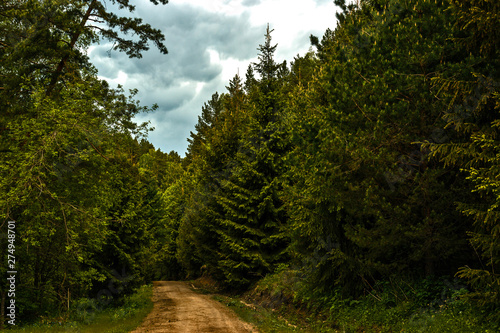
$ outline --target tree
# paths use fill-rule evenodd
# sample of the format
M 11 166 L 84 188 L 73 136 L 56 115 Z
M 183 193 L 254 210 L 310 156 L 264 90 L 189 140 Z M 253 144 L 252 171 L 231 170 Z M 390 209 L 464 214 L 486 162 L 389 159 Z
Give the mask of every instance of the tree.
M 120 132 L 126 135 L 131 128 L 119 123 L 126 124 L 127 112 L 121 112 L 123 118 L 113 118 L 111 110 L 117 112 L 126 108 L 132 110 L 135 104 L 121 99 L 121 92 L 107 89 L 99 82 L 88 76 L 86 86 L 71 86 L 61 93 L 62 100 L 54 101 L 45 97 L 45 88 L 41 87 L 31 95 L 32 105 L 26 112 L 7 121 L 9 151 L 3 152 L 0 167 L 2 195 L 0 199 L 2 207 L 2 222 L 11 219 L 16 220 L 19 246 L 19 258 L 25 265 L 23 283 L 25 292 L 20 295 L 20 303 L 32 305 L 19 311 L 25 318 L 65 300 L 69 289 L 74 296 L 82 296 L 91 289 L 92 283 L 106 278 L 96 267 L 93 255 L 102 248 L 109 234 L 107 211 L 113 204 L 116 197 L 112 188 L 116 175 L 112 171 L 113 140 Z M 105 95 L 106 99 L 95 97 Z M 108 128 L 108 121 L 114 125 Z M 22 302 L 29 298 L 31 302 Z M 32 117 L 35 112 L 39 117 Z
M 208 274 L 217 275 L 217 260 L 218 238 L 214 230 L 215 220 L 221 210 L 215 199 L 216 194 L 220 189 L 220 181 L 225 175 L 225 168 L 233 153 L 231 147 L 235 144 L 232 139 L 233 134 L 228 137 L 224 136 L 238 129 L 231 125 L 231 117 L 225 107 L 227 95 L 214 93 L 211 100 L 203 106 L 201 115 L 195 128 L 197 132 L 192 134 L 189 140 L 188 153 L 184 162 L 187 170 L 187 175 L 182 184 L 186 205 L 179 227 L 179 233 L 177 241 L 177 257 L 190 277 L 199 275 L 201 267 L 207 268 Z
M 248 98 L 248 122 L 239 139 L 237 152 L 227 170 L 227 177 L 221 181 L 221 189 L 217 194 L 217 201 L 223 210 L 218 220 L 217 233 L 220 238 L 219 268 L 223 273 L 226 283 L 233 287 L 240 288 L 274 270 L 275 266 L 286 259 L 285 249 L 287 244 L 287 237 L 285 232 L 286 214 L 280 198 L 281 184 L 280 176 L 283 172 L 282 158 L 287 146 L 287 141 L 280 122 L 280 116 L 282 100 L 281 87 L 287 74 L 286 63 L 279 65 L 274 62 L 274 54 L 277 45 L 271 46 L 271 31 L 268 25 L 265 37 L 265 44 L 259 46 L 259 62 L 252 65 L 254 71 L 259 74 L 259 79 L 253 79 L 252 70 L 247 73 L 247 86 L 251 94 Z M 231 83 L 229 89 L 230 95 L 238 102 L 230 110 L 238 111 L 242 92 L 242 86 L 237 76 Z
M 456 176 L 458 169 L 445 169 L 438 163 L 427 163 L 427 152 L 417 143 L 429 139 L 446 140 L 446 132 L 436 135 L 443 124 L 438 111 L 444 108 L 443 101 L 435 97 L 432 78 L 445 67 L 441 59 L 460 58 L 464 51 L 454 49 L 450 41 L 453 31 L 450 17 L 443 14 L 446 4 L 415 1 L 404 3 L 389 1 L 362 1 L 360 7 L 346 8 L 339 26 L 332 32 L 328 31 L 320 44 L 317 40 L 319 65 L 308 87 L 300 86 L 289 101 L 289 118 L 294 149 L 287 159 L 290 169 L 285 197 L 289 211 L 292 234 L 291 251 L 310 277 L 310 284 L 319 290 L 341 288 L 345 295 L 353 296 L 371 289 L 375 281 L 395 274 L 419 278 L 432 275 L 453 274 L 460 265 L 471 257 L 471 252 L 466 251 L 465 233 L 471 223 L 454 211 L 454 198 L 467 196 L 463 179 Z M 322 260 L 308 260 L 318 255 Z
M 189 144 L 186 159 L 186 163 L 191 162 L 194 155 L 200 155 L 201 151 L 205 148 L 210 132 L 217 123 L 220 114 L 223 108 L 223 98 L 218 93 L 212 95 L 212 99 L 203 105 L 201 116 L 198 116 L 198 122 L 195 126 L 196 133 L 191 132 L 188 140 Z
M 148 43 L 153 42 L 163 54 L 168 52 L 163 42 L 164 37 L 160 30 L 154 29 L 139 18 L 131 18 L 118 15 L 109 10 L 103 1 L 95 0 L 85 0 L 55 1 L 22 0 L 24 1 L 7 1 L 3 6 L 3 13 L 0 24 L 5 28 L 0 35 L 2 41 L 0 55 L 3 64 L 0 84 L 2 88 L 3 104 L 10 98 L 19 98 L 21 84 L 29 84 L 29 80 L 37 80 L 46 84 L 46 93 L 50 95 L 59 82 L 77 79 L 81 67 L 88 67 L 85 50 L 91 43 L 103 38 L 114 42 L 114 49 L 125 52 L 130 57 L 141 57 L 141 53 L 149 48 Z M 129 0 L 119 1 L 113 0 L 110 2 L 133 13 L 135 8 Z M 150 0 L 155 4 L 166 4 L 169 0 Z M 136 38 L 128 39 L 123 36 L 129 33 L 135 34 Z
M 138 258 L 131 255 L 126 245 L 122 247 L 115 236 L 125 232 L 117 221 L 121 219 L 130 222 L 129 229 L 143 229 L 140 221 L 130 218 L 131 202 L 145 208 L 146 203 L 136 198 L 142 193 L 154 200 L 153 184 L 130 183 L 138 178 L 137 168 L 124 162 L 130 157 L 127 152 L 131 138 L 144 136 L 149 129 L 147 124 L 138 125 L 132 120 L 136 114 L 150 109 L 141 106 L 133 99 L 134 91 L 128 97 L 121 88 L 111 89 L 106 82 L 98 80 L 97 73 L 84 54 L 88 45 L 99 38 L 108 38 L 116 42 L 116 48 L 136 58 L 146 49 L 148 41 L 155 42 L 162 52 L 166 53 L 161 32 L 135 18 L 120 17 L 108 11 L 103 2 L 82 0 L 66 1 L 9 0 L 1 3 L 0 28 L 0 131 L 1 135 L 0 152 L 0 210 L 2 231 L 7 220 L 16 220 L 19 252 L 15 255 L 26 265 L 20 282 L 19 315 L 27 321 L 45 312 L 63 311 L 70 297 L 92 297 L 91 291 L 110 276 L 110 268 L 102 266 L 109 258 L 98 258 L 96 254 L 106 252 L 106 242 L 113 239 L 123 262 L 136 270 Z M 157 207 L 146 207 L 141 217 L 151 219 L 157 218 Z M 120 33 L 135 32 L 139 38 L 128 40 Z M 125 202 L 125 209 L 117 214 L 115 207 L 120 202 Z M 128 1 L 117 1 L 126 9 L 133 10 Z M 123 200 L 125 192 L 131 192 L 131 200 Z M 128 183 L 124 181 L 124 174 L 133 175 Z
M 472 192 L 477 196 L 460 202 L 457 207 L 463 214 L 473 219 L 475 228 L 469 232 L 470 243 L 481 257 L 481 262 L 467 264 L 460 269 L 458 275 L 469 280 L 476 290 L 471 296 L 482 306 L 490 307 L 493 313 L 497 313 L 500 302 L 500 276 L 498 272 L 500 264 L 500 246 L 499 181 L 500 171 L 498 167 L 500 162 L 498 148 L 500 97 L 498 88 L 500 84 L 499 59 L 499 47 L 500 38 L 496 27 L 500 20 L 500 3 L 493 1 L 468 1 L 451 1 L 451 10 L 457 18 L 454 40 L 456 47 L 467 50 L 468 55 L 456 61 L 453 67 L 436 78 L 435 83 L 440 92 L 440 97 L 449 102 L 447 110 L 443 117 L 447 122 L 446 127 L 454 131 L 455 137 L 451 142 L 435 143 L 428 143 L 432 156 L 442 161 L 448 166 L 459 166 L 473 186 Z

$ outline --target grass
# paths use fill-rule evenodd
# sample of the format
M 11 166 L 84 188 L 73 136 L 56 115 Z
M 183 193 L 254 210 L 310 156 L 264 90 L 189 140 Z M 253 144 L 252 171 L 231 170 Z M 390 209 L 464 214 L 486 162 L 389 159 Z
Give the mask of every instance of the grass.
M 259 305 L 246 303 L 241 296 L 222 294 L 220 285 L 212 279 L 206 276 L 205 276 L 191 282 L 191 285 L 195 291 L 199 293 L 212 295 L 213 299 L 223 304 L 229 308 L 234 312 L 244 321 L 252 324 L 259 329 L 260 332 L 306 332 L 284 318 L 279 316 L 272 311 L 270 311 Z
M 243 295 L 231 295 L 222 293 L 220 286 L 217 282 L 207 277 L 203 277 L 191 282 L 193 289 L 199 293 L 210 294 L 214 300 L 218 301 L 236 313 L 237 316 L 244 321 L 252 324 L 261 332 L 286 332 L 303 332 L 307 333 L 318 332 L 308 326 L 312 326 L 301 321 L 300 316 L 293 316 L 293 312 L 283 309 L 277 310 L 267 306 L 252 302 Z
M 151 299 L 152 295 L 152 285 L 140 287 L 134 294 L 124 297 L 122 306 L 102 310 L 98 310 L 95 306 L 95 301 L 91 300 L 81 300 L 75 304 L 75 308 L 72 312 L 70 317 L 66 320 L 62 318 L 43 318 L 40 322 L 19 328 L 13 328 L 8 325 L 7 332 L 20 332 L 41 333 L 64 332 L 93 333 L 97 332 L 102 333 L 127 333 L 133 330 L 140 325 L 143 320 L 152 309 L 153 303 Z
M 491 314 L 484 309 L 475 306 L 466 301 L 467 290 L 457 284 L 442 279 L 417 281 L 412 284 L 402 281 L 400 285 L 393 281 L 379 288 L 376 293 L 357 299 L 344 299 L 336 293 L 327 294 L 309 289 L 304 281 L 293 276 L 293 272 L 282 270 L 263 279 L 248 292 L 242 295 L 220 295 L 216 285 L 208 283 L 198 285 L 199 291 L 216 294 L 213 298 L 229 307 L 243 320 L 253 324 L 261 333 L 296 332 L 321 333 L 346 332 L 389 332 L 426 333 L 444 333 L 448 332 L 465 333 L 487 333 L 500 332 L 500 323 L 487 320 Z
M 297 323 L 291 318 L 286 318 L 271 310 L 269 310 L 259 305 L 249 304 L 243 301 L 238 297 L 216 295 L 212 297 L 232 310 L 244 321 L 252 324 L 259 329 L 260 332 L 313 332 L 306 327 L 297 325 Z

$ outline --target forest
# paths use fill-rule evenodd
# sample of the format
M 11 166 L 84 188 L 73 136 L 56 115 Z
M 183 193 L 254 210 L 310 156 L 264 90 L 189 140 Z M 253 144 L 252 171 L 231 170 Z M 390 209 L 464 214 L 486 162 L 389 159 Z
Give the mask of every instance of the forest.
M 151 126 L 134 122 L 134 116 L 157 108 L 143 106 L 133 98 L 138 91 L 113 88 L 99 78 L 85 51 L 99 39 L 113 40 L 117 50 L 138 58 L 152 44 L 167 55 L 162 32 L 136 18 L 121 17 L 109 11 L 102 0 L 5 0 L 0 3 L 0 236 L 2 277 L 13 270 L 8 259 L 15 258 L 17 323 L 32 322 L 43 316 L 69 314 L 75 304 L 96 297 L 107 304 L 154 280 L 180 280 L 210 277 L 226 291 L 242 293 L 273 276 L 300 287 L 302 293 L 317 299 L 339 298 L 355 301 L 367 296 L 394 295 L 384 306 L 399 302 L 413 286 L 446 281 L 447 289 L 439 288 L 423 300 L 458 298 L 482 311 L 485 320 L 500 323 L 500 27 L 500 2 L 493 0 L 362 0 L 357 3 L 336 0 L 338 25 L 321 37 L 311 36 L 309 53 L 280 63 L 274 59 L 276 49 L 269 26 L 258 49 L 258 61 L 249 65 L 244 76 L 235 75 L 223 92 L 215 92 L 202 108 L 185 157 L 155 148 L 146 138 Z M 2 301 L 9 300 L 9 279 L 0 282 Z M 110 0 L 132 11 L 129 0 Z M 136 39 L 125 39 L 120 32 L 134 32 Z M 165 5 L 168 0 L 149 0 L 156 5 Z

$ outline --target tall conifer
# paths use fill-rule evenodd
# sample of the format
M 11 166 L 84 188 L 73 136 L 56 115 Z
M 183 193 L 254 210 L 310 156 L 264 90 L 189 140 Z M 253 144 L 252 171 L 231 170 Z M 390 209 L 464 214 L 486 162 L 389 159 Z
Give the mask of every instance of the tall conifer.
M 239 147 L 226 179 L 221 182 L 221 189 L 216 199 L 224 209 L 219 221 L 220 228 L 218 232 L 221 242 L 219 265 L 229 283 L 235 286 L 243 286 L 273 270 L 277 262 L 283 261 L 286 242 L 284 230 L 286 215 L 279 195 L 281 188 L 281 180 L 284 137 L 279 123 L 280 111 L 280 82 L 278 77 L 280 66 L 273 60 L 277 45 L 271 46 L 271 30 L 267 27 L 264 44 L 259 47 L 259 62 L 252 65 L 254 69 L 260 76 L 254 80 L 251 69 L 247 74 L 247 90 L 256 93 L 249 96 L 248 110 L 249 118 L 243 135 L 239 141 Z M 233 85 L 235 95 L 240 94 L 241 85 Z

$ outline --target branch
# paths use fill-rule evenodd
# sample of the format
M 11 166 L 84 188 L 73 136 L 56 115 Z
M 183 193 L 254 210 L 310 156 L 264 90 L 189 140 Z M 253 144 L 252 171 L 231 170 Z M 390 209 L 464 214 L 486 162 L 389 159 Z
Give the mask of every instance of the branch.
M 109 161 L 109 158 L 108 158 L 99 151 L 88 138 L 84 139 L 92 146 L 95 151 L 99 153 L 99 155 L 100 155 L 108 161 Z
M 72 38 L 70 42 L 70 50 L 73 49 L 85 26 L 98 0 L 92 0 L 92 1 L 87 10 L 80 24 L 79 30 L 73 34 Z M 50 95 L 57 82 L 58 79 L 64 68 L 69 57 L 69 52 L 63 58 L 58 65 L 53 75 L 50 83 L 46 93 L 47 96 Z
M 370 116 L 369 118 L 362 109 L 354 99 L 355 98 L 351 98 L 351 99 L 356 105 L 358 109 L 362 112 L 363 116 L 371 122 L 375 122 L 371 119 L 370 120 Z

